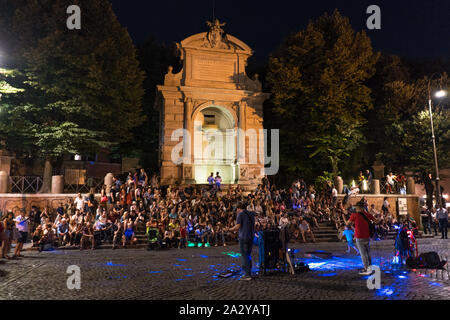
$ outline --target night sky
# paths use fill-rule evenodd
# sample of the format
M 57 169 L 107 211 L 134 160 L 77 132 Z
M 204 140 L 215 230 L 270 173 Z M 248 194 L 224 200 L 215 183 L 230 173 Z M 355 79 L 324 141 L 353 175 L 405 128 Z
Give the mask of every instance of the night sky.
M 413 57 L 437 57 L 450 58 L 450 0 L 334 0 L 276 0 L 272 1 L 258 0 L 215 0 L 215 16 L 226 23 L 225 31 L 250 45 L 255 52 L 255 58 L 259 61 L 264 61 L 279 45 L 284 37 L 305 27 L 310 19 L 314 19 L 326 12 L 332 12 L 336 7 L 344 15 L 348 17 L 356 30 L 365 29 L 371 38 L 375 49 L 383 52 Z M 178 42 L 193 34 L 207 31 L 206 21 L 211 21 L 213 13 L 213 0 L 110 0 L 121 24 L 127 28 L 135 43 L 142 43 L 150 34 L 167 43 Z M 366 21 L 369 16 L 366 12 L 368 6 L 374 4 L 380 6 L 382 15 L 382 30 L 367 30 Z

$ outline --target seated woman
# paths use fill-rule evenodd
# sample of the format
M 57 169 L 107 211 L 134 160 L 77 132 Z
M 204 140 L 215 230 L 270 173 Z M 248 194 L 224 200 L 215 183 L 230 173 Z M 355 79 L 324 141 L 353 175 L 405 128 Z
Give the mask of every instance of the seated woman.
M 146 234 L 148 241 L 148 250 L 153 250 L 160 247 L 159 231 L 157 225 L 155 221 L 148 221 L 146 225 Z
M 74 246 L 79 245 L 82 235 L 82 224 L 78 224 L 76 221 L 72 221 L 70 224 L 69 237 L 70 235 L 70 246 Z
M 124 248 L 126 248 L 126 245 L 130 244 L 134 244 L 137 240 L 135 236 L 135 232 L 134 230 L 135 224 L 130 218 L 126 223 L 126 230 L 125 228 L 122 240 L 123 239 L 122 243 Z
M 44 226 L 43 230 L 42 235 L 38 242 L 39 246 L 38 248 L 39 252 L 48 250 L 52 250 L 54 247 L 55 239 L 55 235 L 51 224 L 47 224 L 49 225 Z
M 114 232 L 113 239 L 113 245 L 112 249 L 116 249 L 116 245 L 122 240 L 123 236 L 123 224 L 118 220 L 117 220 L 113 227 Z
M 223 246 L 226 246 L 225 235 L 224 231 L 223 230 L 223 224 L 220 222 L 218 222 L 215 228 L 214 233 L 214 240 L 215 246 L 218 246 L 219 244 L 219 239 Z
M 33 233 L 32 235 L 32 239 L 33 247 L 38 247 L 39 245 L 39 243 L 43 235 L 43 230 L 42 225 L 38 225 L 36 229 Z
M 309 234 L 311 237 L 313 242 L 315 243 L 316 241 L 313 233 L 307 221 L 306 220 L 302 220 L 299 226 L 302 237 L 304 243 L 306 243 L 306 241 L 305 234 Z
M 91 242 L 91 250 L 95 250 L 95 242 L 93 226 L 89 222 L 85 222 L 84 226 L 82 228 L 82 236 L 80 242 L 80 250 L 83 250 L 84 246 L 84 242 L 87 240 Z

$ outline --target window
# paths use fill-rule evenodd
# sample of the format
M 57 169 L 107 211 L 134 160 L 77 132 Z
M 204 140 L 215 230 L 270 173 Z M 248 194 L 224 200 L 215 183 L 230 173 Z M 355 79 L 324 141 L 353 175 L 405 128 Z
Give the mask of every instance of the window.
M 215 115 L 211 115 L 205 114 L 204 117 L 204 125 L 215 125 Z

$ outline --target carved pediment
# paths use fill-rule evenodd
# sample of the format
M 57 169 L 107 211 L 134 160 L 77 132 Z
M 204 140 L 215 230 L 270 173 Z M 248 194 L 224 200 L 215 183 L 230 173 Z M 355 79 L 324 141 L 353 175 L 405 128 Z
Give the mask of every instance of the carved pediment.
M 230 35 L 226 34 L 222 27 L 226 25 L 226 23 L 222 23 L 217 19 L 212 22 L 207 22 L 208 28 L 209 26 L 209 31 L 204 33 L 200 33 L 187 38 L 181 42 L 181 44 L 177 46 L 183 56 L 182 48 L 194 48 L 217 49 L 223 50 L 240 51 L 252 55 L 252 51 L 250 47 L 240 40 Z

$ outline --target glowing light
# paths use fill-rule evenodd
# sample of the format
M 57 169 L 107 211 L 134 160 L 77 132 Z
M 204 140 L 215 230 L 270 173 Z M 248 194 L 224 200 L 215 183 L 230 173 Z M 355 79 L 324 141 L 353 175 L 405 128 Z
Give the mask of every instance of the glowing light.
M 405 279 L 408 277 L 401 275 L 397 277 L 400 279 Z
M 355 180 L 353 180 L 352 183 L 352 188 L 355 188 L 356 184 L 355 185 Z
M 363 190 L 366 191 L 368 190 L 368 185 L 367 180 L 363 180 Z
M 437 98 L 442 98 L 447 96 L 447 91 L 443 90 L 441 90 L 437 92 L 436 91 L 435 96 Z
M 326 264 L 326 262 L 321 262 L 319 263 L 310 263 L 308 264 L 311 270 L 312 269 L 318 269 L 322 266 Z
M 222 252 L 222 254 L 225 254 L 230 256 L 234 258 L 237 258 L 241 256 L 241 255 L 240 253 L 232 252 Z

